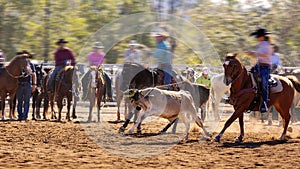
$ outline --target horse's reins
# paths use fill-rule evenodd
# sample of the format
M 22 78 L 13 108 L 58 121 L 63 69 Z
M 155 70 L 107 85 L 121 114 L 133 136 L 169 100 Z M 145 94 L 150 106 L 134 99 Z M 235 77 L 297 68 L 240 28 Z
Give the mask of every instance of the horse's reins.
M 24 78 L 30 75 L 31 74 L 24 75 L 24 74 L 17 76 L 10 73 L 6 67 L 5 68 L 5 69 L 9 76 L 13 77 L 14 78 L 19 78 L 23 77 Z

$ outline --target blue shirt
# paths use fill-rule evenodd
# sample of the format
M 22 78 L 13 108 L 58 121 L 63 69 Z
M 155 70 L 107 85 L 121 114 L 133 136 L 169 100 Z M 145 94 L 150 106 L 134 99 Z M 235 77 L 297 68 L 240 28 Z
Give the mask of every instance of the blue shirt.
M 280 62 L 280 57 L 278 53 L 273 53 L 273 55 L 271 57 L 272 61 L 272 65 L 277 65 L 278 67 L 281 63 Z
M 165 41 L 161 41 L 157 43 L 157 47 L 156 51 L 152 53 L 152 56 L 156 57 L 157 59 L 158 64 L 164 64 L 168 63 L 171 64 L 172 54 L 169 52 L 170 48 Z
M 23 77 L 18 78 L 19 83 L 23 83 L 27 82 L 31 84 L 32 84 L 32 77 L 30 74 L 29 76 Z M 34 66 L 30 61 L 29 63 L 30 67 L 33 73 L 37 72 L 36 71 Z

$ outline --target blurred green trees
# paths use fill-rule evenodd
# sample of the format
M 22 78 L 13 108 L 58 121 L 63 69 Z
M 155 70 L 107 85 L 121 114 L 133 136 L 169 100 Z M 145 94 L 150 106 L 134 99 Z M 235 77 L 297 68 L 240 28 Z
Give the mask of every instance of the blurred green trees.
M 36 53 L 36 58 L 43 60 L 53 60 L 53 51 L 56 49 L 55 42 L 58 38 L 64 38 L 69 41 L 68 46 L 78 55 L 81 49 L 93 34 L 103 26 L 123 16 L 141 12 L 151 12 L 151 7 L 149 1 L 145 0 L 65 0 L 24 0 L 20 1 L 0 0 L 0 49 L 3 49 L 8 61 L 12 58 L 17 50 L 27 49 Z M 286 66 L 298 66 L 300 62 L 300 5 L 299 0 L 269 0 L 271 7 L 265 7 L 258 4 L 259 0 L 255 3 L 243 4 L 239 1 L 231 0 L 224 0 L 217 3 L 213 3 L 208 0 L 199 0 L 197 4 L 187 9 L 185 15 L 189 16 L 190 22 L 197 26 L 211 42 L 221 57 L 227 52 L 241 52 L 255 49 L 256 41 L 247 35 L 258 27 L 264 27 L 273 32 L 272 37 L 273 42 L 279 46 L 282 57 L 283 64 Z M 119 63 L 123 61 L 120 58 L 130 39 L 136 39 L 141 43 L 153 48 L 155 44 L 154 39 L 144 35 L 138 35 L 125 39 L 120 39 L 120 42 L 107 53 L 105 63 Z M 177 41 L 177 47 L 174 54 L 178 56 L 175 60 L 181 63 L 184 62 L 188 64 L 200 64 L 202 61 L 189 48 L 179 41 Z M 242 55 L 242 61 L 246 64 L 250 64 L 251 60 L 248 56 Z M 178 7 L 175 15 L 182 16 Z M 86 58 L 82 57 L 77 60 L 83 63 Z

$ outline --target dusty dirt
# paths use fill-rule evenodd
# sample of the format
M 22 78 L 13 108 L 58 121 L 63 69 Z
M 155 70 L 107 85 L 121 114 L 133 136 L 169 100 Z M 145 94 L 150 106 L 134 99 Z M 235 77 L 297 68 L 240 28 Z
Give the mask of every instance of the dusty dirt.
M 97 123 L 85 124 L 82 120 L 82 124 L 71 122 L 35 121 L 30 120 L 26 122 L 10 121 L 0 122 L 0 128 L 1 132 L 0 141 L 0 168 L 165 168 L 272 168 L 300 168 L 299 164 L 300 160 L 300 124 L 291 125 L 293 132 L 288 134 L 289 138 L 285 143 L 278 140 L 282 130 L 275 122 L 271 127 L 254 119 L 245 118 L 245 137 L 243 143 L 234 143 L 235 138 L 238 134 L 239 130 L 236 121 L 225 133 L 220 143 L 212 143 L 211 139 L 199 142 L 199 131 L 191 131 L 190 139 L 187 143 L 177 144 L 176 142 L 165 151 L 158 154 L 146 157 L 134 158 L 124 155 L 116 154 L 109 150 L 110 146 L 114 147 L 118 139 L 134 139 L 135 141 L 131 144 L 123 145 L 122 152 L 126 152 L 126 145 L 128 147 L 128 153 L 132 153 L 129 149 L 134 149 L 134 144 L 141 144 L 137 140 L 150 140 L 156 137 L 155 133 L 159 131 L 165 123 L 164 121 L 150 122 L 143 125 L 143 134 L 139 136 L 135 135 L 124 137 L 116 132 L 122 123 L 106 123 L 111 136 L 116 136 L 114 140 L 101 132 L 96 133 L 98 139 L 105 140 L 101 145 L 96 141 L 88 130 L 98 125 Z M 223 119 L 219 124 L 216 131 L 220 130 L 224 123 Z M 164 134 L 163 139 L 174 137 L 170 134 Z M 152 149 L 153 153 L 159 150 L 156 148 Z M 218 133 L 214 132 L 213 137 Z M 145 146 L 149 143 L 144 142 Z

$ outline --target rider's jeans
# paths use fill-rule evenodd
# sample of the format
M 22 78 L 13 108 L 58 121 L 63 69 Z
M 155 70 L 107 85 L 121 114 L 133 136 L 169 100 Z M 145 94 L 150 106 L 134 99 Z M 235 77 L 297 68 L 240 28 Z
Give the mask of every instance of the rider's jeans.
M 164 71 L 164 84 L 170 84 L 171 82 L 172 69 L 172 65 L 170 64 L 166 64 L 168 65 L 159 65 L 158 68 Z M 168 86 L 168 90 L 170 90 L 170 86 Z
M 262 91 L 263 99 L 266 104 L 268 104 L 268 91 L 269 93 L 268 86 L 268 81 L 270 74 L 270 66 L 261 66 L 255 65 L 255 70 L 258 71 L 261 78 L 261 87 Z
M 64 68 L 64 65 L 60 65 L 62 66 L 56 66 L 52 73 L 50 74 L 49 83 L 48 81 L 49 86 L 48 87 L 48 91 L 52 91 L 53 93 L 54 89 L 54 79 L 58 71 L 59 71 Z

